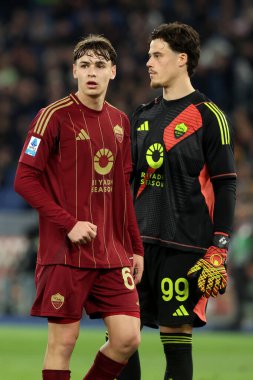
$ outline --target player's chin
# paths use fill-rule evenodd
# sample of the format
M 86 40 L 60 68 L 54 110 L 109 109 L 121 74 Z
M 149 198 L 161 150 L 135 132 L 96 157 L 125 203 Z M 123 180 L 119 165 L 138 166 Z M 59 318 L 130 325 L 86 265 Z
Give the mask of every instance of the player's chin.
M 101 91 L 90 91 L 86 93 L 88 94 L 87 95 L 91 98 L 99 98 L 101 95 Z
M 150 85 L 150 87 L 154 89 L 161 88 L 162 87 L 161 83 L 157 82 L 151 80 Z

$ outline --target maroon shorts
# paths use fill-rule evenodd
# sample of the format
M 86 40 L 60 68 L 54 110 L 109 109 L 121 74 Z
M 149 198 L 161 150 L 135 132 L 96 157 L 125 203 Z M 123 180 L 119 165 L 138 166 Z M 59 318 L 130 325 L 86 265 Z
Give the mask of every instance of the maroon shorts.
M 138 294 L 133 280 L 131 268 L 126 267 L 122 268 L 106 269 L 82 269 L 61 265 L 51 265 L 45 266 L 37 265 L 35 277 L 36 287 L 36 298 L 31 310 L 31 315 L 35 316 L 64 318 L 74 320 L 81 320 L 84 309 L 91 318 L 102 318 L 108 315 L 117 314 L 129 314 L 139 317 L 139 305 Z

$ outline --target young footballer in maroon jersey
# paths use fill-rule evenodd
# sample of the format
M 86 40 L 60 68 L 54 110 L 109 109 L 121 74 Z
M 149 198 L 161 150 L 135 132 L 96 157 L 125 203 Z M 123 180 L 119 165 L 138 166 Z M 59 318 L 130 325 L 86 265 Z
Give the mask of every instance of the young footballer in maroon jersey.
M 164 380 L 191 380 L 193 376 L 192 351 L 192 328 L 206 324 L 205 310 L 208 298 L 225 292 L 227 277 L 225 265 L 229 239 L 232 229 L 235 200 L 236 179 L 233 150 L 233 134 L 229 121 L 220 108 L 192 86 L 190 78 L 197 66 L 200 52 L 199 34 L 189 25 L 175 22 L 161 25 L 152 32 L 150 41 L 149 58 L 147 65 L 152 88 L 162 88 L 163 94 L 148 104 L 140 106 L 133 115 L 132 128 L 135 209 L 144 247 L 145 270 L 139 289 L 142 324 L 159 329 L 166 359 L 166 367 Z M 140 373 L 136 362 L 136 372 L 132 366 L 131 373 Z M 139 377 L 132 375 L 131 379 L 137 380 Z M 134 355 L 130 362 L 134 366 Z M 126 379 L 122 372 L 121 380 Z M 124 374 L 129 370 L 126 366 Z
M 131 172 L 130 131 L 129 121 L 126 115 L 105 101 L 105 97 L 109 81 L 116 77 L 116 53 L 110 42 L 102 36 L 91 35 L 79 41 L 74 50 L 73 74 L 78 84 L 78 91 L 48 106 L 40 111 L 32 122 L 20 159 L 16 175 L 15 188 L 39 214 L 40 230 L 40 241 L 35 278 L 37 291 L 36 298 L 31 310 L 31 315 L 48 318 L 48 342 L 42 374 L 44 380 L 70 380 L 69 361 L 79 333 L 80 321 L 84 309 L 91 318 L 103 318 L 109 335 L 109 340 L 100 349 L 91 368 L 84 378 L 86 380 L 112 380 L 117 377 L 140 342 L 139 303 L 135 284 L 140 281 L 143 269 L 143 248 L 136 221 L 129 184 L 129 177 Z

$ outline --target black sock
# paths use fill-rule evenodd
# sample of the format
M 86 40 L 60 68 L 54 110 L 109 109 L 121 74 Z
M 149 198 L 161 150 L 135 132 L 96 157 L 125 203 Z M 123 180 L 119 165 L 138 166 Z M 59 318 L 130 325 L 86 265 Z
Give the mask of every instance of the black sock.
M 129 359 L 127 364 L 123 369 L 119 376 L 116 378 L 119 380 L 140 380 L 141 378 L 141 372 L 139 356 L 138 349 Z
M 165 373 L 164 380 L 192 380 L 193 374 L 192 351 L 192 334 L 178 333 L 160 333 L 161 341 L 163 345 L 167 364 Z
M 129 359 L 127 364 L 124 368 L 120 374 L 117 378 L 117 380 L 141 380 L 141 371 L 139 355 L 138 349 Z M 108 333 L 106 330 L 105 336 L 106 342 L 108 339 Z

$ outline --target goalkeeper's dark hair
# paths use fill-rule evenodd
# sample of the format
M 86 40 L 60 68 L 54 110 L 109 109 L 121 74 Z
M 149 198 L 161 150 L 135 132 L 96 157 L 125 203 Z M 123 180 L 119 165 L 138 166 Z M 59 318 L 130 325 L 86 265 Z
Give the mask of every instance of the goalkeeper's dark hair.
M 190 26 L 186 24 L 179 22 L 172 22 L 174 23 L 162 24 L 154 29 L 151 34 L 149 42 L 155 39 L 161 39 L 168 43 L 171 49 L 176 52 L 182 53 L 186 53 L 188 57 L 187 69 L 189 76 L 193 75 L 197 66 L 200 55 L 200 38 L 198 32 Z
M 109 40 L 102 35 L 95 34 L 91 34 L 86 37 L 82 38 L 76 45 L 74 49 L 73 56 L 74 63 L 76 60 L 80 58 L 89 51 L 91 51 L 98 57 L 102 57 L 107 61 L 111 61 L 113 65 L 116 63 L 117 54 L 114 48 Z

